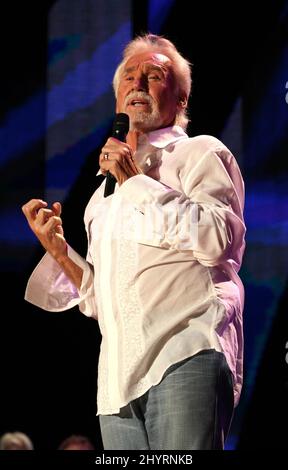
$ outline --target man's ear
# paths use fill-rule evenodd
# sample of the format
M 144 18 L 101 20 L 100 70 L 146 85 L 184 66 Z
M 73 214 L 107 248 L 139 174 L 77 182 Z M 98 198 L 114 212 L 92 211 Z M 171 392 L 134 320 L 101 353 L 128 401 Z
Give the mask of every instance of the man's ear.
M 179 99 L 178 103 L 181 108 L 185 109 L 187 106 L 187 97 L 185 96 L 181 96 Z

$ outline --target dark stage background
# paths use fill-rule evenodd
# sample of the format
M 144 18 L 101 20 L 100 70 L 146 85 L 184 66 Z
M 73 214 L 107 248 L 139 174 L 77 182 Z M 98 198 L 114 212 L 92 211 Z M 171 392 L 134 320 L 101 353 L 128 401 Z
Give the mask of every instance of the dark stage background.
M 99 149 L 110 132 L 115 107 L 111 81 L 123 47 L 133 35 L 146 31 L 167 35 L 193 64 L 193 90 L 190 102 L 189 135 L 211 134 L 220 138 L 234 153 L 242 170 L 246 185 L 247 247 L 241 274 L 247 292 L 244 315 L 245 337 L 245 379 L 241 401 L 236 410 L 227 449 L 280 449 L 287 445 L 285 432 L 287 420 L 288 356 L 287 300 L 288 228 L 287 146 L 288 140 L 288 4 L 283 1 L 253 2 L 206 2 L 166 0 L 156 1 L 71 0 L 23 2 L 10 0 L 1 4 L 0 28 L 1 42 L 0 162 L 1 167 L 1 297 L 0 335 L 1 371 L 0 433 L 17 430 L 27 433 L 39 450 L 56 449 L 61 440 L 73 433 L 89 435 L 99 450 L 102 446 L 96 412 L 97 365 L 100 337 L 97 322 L 80 315 L 77 308 L 64 313 L 47 313 L 23 301 L 26 281 L 43 253 L 22 215 L 21 206 L 33 197 L 62 201 L 65 234 L 68 242 L 82 254 L 86 254 L 86 239 L 82 219 L 85 205 L 103 177 L 96 178 Z

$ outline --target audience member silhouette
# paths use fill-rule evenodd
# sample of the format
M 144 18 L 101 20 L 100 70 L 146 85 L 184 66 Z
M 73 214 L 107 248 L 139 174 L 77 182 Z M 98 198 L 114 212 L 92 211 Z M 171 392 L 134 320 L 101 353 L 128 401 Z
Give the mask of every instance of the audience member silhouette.
M 30 438 L 25 434 L 21 432 L 8 432 L 4 434 L 3 434 L 0 440 L 0 450 L 34 450 L 34 446 Z
M 90 439 L 86 436 L 80 435 L 71 435 L 62 441 L 58 448 L 58 450 L 95 450 L 95 448 L 93 444 Z

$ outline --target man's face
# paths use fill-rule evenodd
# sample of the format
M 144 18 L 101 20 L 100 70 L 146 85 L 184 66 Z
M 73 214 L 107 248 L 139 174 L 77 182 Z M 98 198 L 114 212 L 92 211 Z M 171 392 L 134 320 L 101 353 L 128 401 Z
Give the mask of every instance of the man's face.
M 172 65 L 170 59 L 164 55 L 150 52 L 146 52 L 135 55 L 128 60 L 120 79 L 117 95 L 116 113 L 120 112 L 127 113 L 130 118 L 130 128 L 146 132 L 166 127 L 173 124 L 177 110 L 178 99 L 175 90 L 175 81 L 172 71 Z

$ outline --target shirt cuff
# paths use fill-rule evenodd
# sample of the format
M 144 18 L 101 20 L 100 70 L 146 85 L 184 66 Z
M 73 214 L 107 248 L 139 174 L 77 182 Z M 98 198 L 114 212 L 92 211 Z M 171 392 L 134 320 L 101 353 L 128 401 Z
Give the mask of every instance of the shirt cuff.
M 53 312 L 65 311 L 79 304 L 80 311 L 89 316 L 94 316 L 89 310 L 86 314 L 84 304 L 89 291 L 93 285 L 93 274 L 88 262 L 72 249 L 68 245 L 68 256 L 78 265 L 83 269 L 83 276 L 80 290 L 72 283 L 52 256 L 48 252 L 44 255 L 32 273 L 28 281 L 24 296 L 25 300 L 45 310 Z M 93 311 L 95 312 L 95 305 L 93 305 Z
M 70 282 L 58 264 L 49 253 L 45 253 L 45 254 L 40 261 L 32 273 L 28 281 L 25 292 L 25 300 L 43 309 L 50 311 L 63 311 L 71 308 L 79 302 L 79 296 L 77 288 Z

